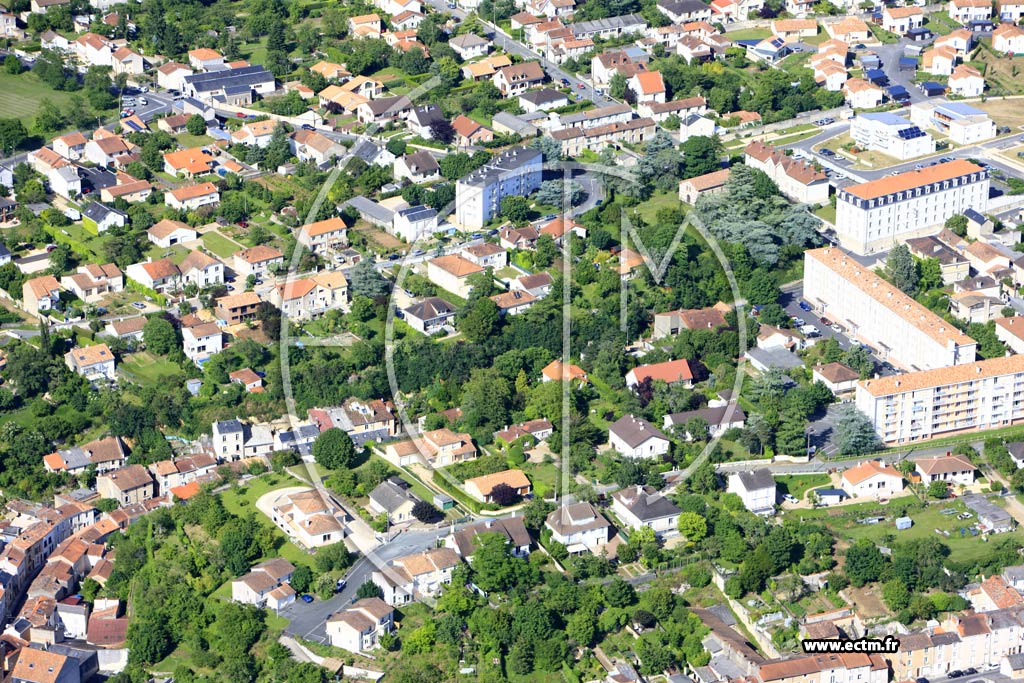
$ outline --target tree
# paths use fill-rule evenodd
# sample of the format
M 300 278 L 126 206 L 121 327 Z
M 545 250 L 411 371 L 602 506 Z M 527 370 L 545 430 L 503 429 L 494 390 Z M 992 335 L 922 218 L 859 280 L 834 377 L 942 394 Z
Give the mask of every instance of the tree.
M 860 344 L 852 347 L 843 355 L 843 363 L 859 373 L 861 379 L 866 379 L 870 377 L 874 371 L 874 363 L 870 354 Z
M 143 340 L 149 352 L 159 355 L 167 355 L 178 348 L 178 340 L 176 331 L 169 321 L 159 316 L 155 316 L 148 319 L 143 328 Z
M 271 135 L 271 137 L 264 151 L 264 160 L 258 165 L 265 170 L 274 170 L 288 161 L 291 157 L 290 141 L 287 130 L 284 125 L 279 122 L 275 127 Z
M 499 483 L 492 488 L 490 496 L 492 501 L 501 507 L 507 507 L 518 503 L 521 499 L 519 492 L 507 484 L 503 483 Z
M 895 286 L 905 293 L 912 296 L 917 293 L 918 279 L 918 272 L 917 265 L 906 244 L 899 244 L 890 251 L 886 264 L 886 274 Z
M 413 507 L 411 512 L 416 519 L 422 523 L 430 523 L 436 521 L 440 518 L 440 512 L 430 503 L 420 499 Z
M 207 128 L 206 121 L 202 116 L 195 114 L 189 118 L 186 124 L 186 129 L 189 134 L 195 136 L 200 136 L 205 135 Z
M 719 170 L 720 166 L 721 144 L 718 137 L 694 136 L 687 139 L 681 146 L 683 157 L 683 178 L 691 178 Z
M 524 559 L 512 557 L 506 536 L 495 533 L 480 533 L 475 540 L 476 547 L 473 553 L 472 574 L 474 583 L 483 591 L 506 591 L 514 587 L 526 589 L 537 581 L 536 573 Z
M 390 289 L 390 284 L 377 270 L 373 263 L 372 259 L 363 258 L 348 272 L 349 288 L 353 297 L 360 296 L 375 299 L 386 295 Z
M 835 423 L 835 442 L 840 454 L 845 455 L 859 455 L 873 452 L 881 448 L 881 443 L 870 420 L 852 404 L 844 404 L 838 408 Z
M 683 511 L 680 515 L 677 523 L 679 532 L 689 541 L 696 543 L 706 537 L 708 531 L 706 519 L 701 515 L 697 513 Z
M 862 539 L 851 546 L 847 551 L 845 562 L 845 573 L 855 587 L 861 587 L 870 582 L 877 581 L 886 565 L 886 559 L 881 553 L 876 544 L 866 539 Z
M 967 234 L 967 229 L 968 221 L 966 216 L 962 214 L 959 214 L 952 216 L 946 220 L 944 226 L 955 234 L 961 237 L 965 237 Z
M 20 59 L 15 54 L 8 54 L 4 61 L 4 68 L 6 73 L 12 75 L 17 75 L 21 73 L 23 69 Z
M 616 608 L 623 608 L 635 604 L 637 598 L 635 588 L 620 577 L 616 576 L 611 582 L 604 587 L 604 597 L 609 606 Z
M 490 338 L 497 329 L 500 322 L 500 312 L 495 302 L 489 298 L 484 297 L 477 300 L 468 306 L 468 310 L 458 321 L 458 329 L 468 341 L 476 343 L 483 342 Z
M 448 120 L 441 118 L 431 122 L 428 127 L 431 135 L 431 139 L 446 144 L 450 144 L 455 138 L 455 131 L 451 124 Z
M 622 99 L 625 95 L 628 85 L 627 79 L 623 73 L 617 70 L 613 75 L 609 82 L 609 93 L 613 99 Z
M 48 98 L 44 98 L 40 101 L 35 120 L 35 129 L 40 133 L 47 136 L 60 130 L 65 124 L 65 119 L 60 109 Z
M 501 215 L 516 224 L 525 223 L 529 218 L 529 214 L 530 204 L 529 200 L 521 196 L 508 196 L 501 199 L 500 210 Z
M 927 490 L 929 497 L 939 499 L 943 499 L 947 498 L 949 494 L 948 485 L 945 481 L 937 480 L 929 483 Z
M 321 433 L 314 442 L 312 450 L 316 463 L 328 469 L 335 470 L 349 467 L 355 459 L 355 447 L 349 435 L 341 429 L 332 427 Z
M 356 595 L 357 599 L 371 598 L 375 597 L 380 599 L 383 595 L 381 588 L 371 580 L 367 579 L 357 590 Z
M 0 153 L 9 154 L 19 147 L 29 135 L 21 120 L 14 118 L 0 118 Z
M 313 574 L 309 567 L 304 565 L 299 565 L 295 570 L 289 583 L 294 590 L 298 593 L 306 593 L 312 584 L 313 580 Z

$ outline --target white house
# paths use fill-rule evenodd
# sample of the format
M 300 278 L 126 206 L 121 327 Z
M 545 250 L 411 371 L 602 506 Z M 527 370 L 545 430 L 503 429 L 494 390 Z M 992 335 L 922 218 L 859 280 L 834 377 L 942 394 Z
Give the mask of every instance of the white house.
M 652 487 L 636 485 L 612 493 L 612 510 L 620 521 L 628 528 L 633 529 L 645 526 L 650 528 L 659 536 L 668 536 L 678 533 L 678 520 L 681 510 L 669 499 Z
M 971 485 L 974 481 L 975 473 L 975 467 L 965 455 L 947 455 L 920 459 L 915 461 L 916 470 L 920 475 L 924 484 L 928 484 L 935 481 L 942 481 L 951 484 Z
M 646 420 L 629 415 L 625 415 L 609 427 L 609 443 L 614 449 L 625 457 L 636 458 L 655 458 L 665 456 L 668 452 L 670 441 L 663 433 Z
M 776 484 L 770 470 L 762 467 L 748 472 L 747 471 L 731 474 L 728 479 L 727 492 L 738 494 L 749 511 L 759 515 L 774 515 L 777 496 Z
M 182 333 L 184 352 L 188 358 L 198 365 L 202 365 L 213 355 L 223 350 L 223 336 L 220 328 L 214 323 L 204 323 L 183 328 Z
M 878 498 L 889 497 L 903 490 L 904 486 L 902 474 L 892 466 L 880 461 L 872 460 L 860 464 L 844 471 L 841 478 L 842 488 L 854 497 L 871 497 Z
M 105 343 L 84 347 L 77 347 L 65 354 L 65 363 L 69 369 L 91 381 L 103 379 L 111 381 L 115 379 L 115 372 L 116 368 L 114 355 Z
M 589 502 L 579 502 L 560 506 L 550 513 L 545 520 L 545 527 L 551 531 L 551 539 L 565 546 L 570 554 L 590 551 L 596 554 L 609 541 L 611 526 L 607 519 Z
M 325 628 L 331 645 L 357 654 L 378 648 L 381 635 L 392 632 L 394 625 L 394 609 L 378 597 L 362 598 L 345 609 L 330 616 L 327 620 Z

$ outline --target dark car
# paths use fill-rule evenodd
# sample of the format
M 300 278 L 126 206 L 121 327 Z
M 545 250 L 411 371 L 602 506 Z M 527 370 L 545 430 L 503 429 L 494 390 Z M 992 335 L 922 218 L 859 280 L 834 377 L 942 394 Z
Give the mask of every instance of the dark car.
M 964 676 L 965 675 L 974 675 L 978 673 L 977 669 L 973 667 L 972 667 L 963 671 Z
M 402 257 L 401 256 L 400 254 L 392 254 L 387 257 L 389 261 L 393 261 L 398 260 Z
M 314 600 L 312 596 L 308 594 L 304 594 L 300 596 L 300 599 L 304 602 L 308 604 L 313 602 Z
M 827 148 L 822 148 L 819 152 L 821 155 L 829 157 L 836 155 L 833 151 Z
M 802 310 L 806 312 L 811 312 L 812 308 L 808 303 L 804 301 L 800 301 L 799 306 Z
M 922 677 L 915 679 L 915 683 L 929 683 L 929 679 Z
M 825 317 L 820 317 L 820 321 L 824 326 L 828 327 L 832 325 L 832 321 Z
M 300 129 L 310 131 L 314 130 L 314 126 L 310 124 L 302 124 Z
M 948 673 L 948 677 L 951 678 L 958 678 L 964 675 L 964 672 L 960 670 L 953 670 Z

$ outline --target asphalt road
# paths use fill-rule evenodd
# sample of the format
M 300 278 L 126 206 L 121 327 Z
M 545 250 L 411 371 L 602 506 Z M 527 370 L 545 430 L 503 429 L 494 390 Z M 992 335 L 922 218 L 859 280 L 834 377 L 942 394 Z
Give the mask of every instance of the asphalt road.
M 448 535 L 451 530 L 448 526 L 436 530 L 404 532 L 388 543 L 377 549 L 372 557 L 362 557 L 353 565 L 345 576 L 346 584 L 345 588 L 326 601 L 318 599 L 308 604 L 299 599 L 279 613 L 290 622 L 284 631 L 289 635 L 323 643 L 327 641 L 325 627 L 326 619 L 353 602 L 360 586 L 370 579 L 372 572 L 392 559 L 434 547 L 438 540 Z

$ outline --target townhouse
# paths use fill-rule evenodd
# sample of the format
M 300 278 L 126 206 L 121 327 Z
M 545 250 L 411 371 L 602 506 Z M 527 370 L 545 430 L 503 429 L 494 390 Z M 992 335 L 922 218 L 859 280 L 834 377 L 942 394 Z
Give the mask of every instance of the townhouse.
M 563 155 L 571 157 L 577 156 L 585 150 L 597 151 L 605 147 L 619 143 L 639 144 L 652 138 L 656 131 L 655 122 L 650 118 L 638 118 L 622 123 L 611 123 L 600 126 L 586 128 L 570 127 L 552 131 L 550 136 L 560 142 Z
M 1024 415 L 1024 356 L 1015 355 L 864 381 L 857 384 L 856 405 L 872 422 L 879 436 L 887 443 L 902 443 L 945 434 L 998 427 L 1017 423 Z
M 100 265 L 96 264 L 88 264 L 80 266 L 75 274 L 61 277 L 61 286 L 73 293 L 80 299 L 88 303 L 93 303 L 101 299 L 110 293 L 116 293 L 123 290 L 124 278 L 119 268 L 113 263 Z
M 795 202 L 810 204 L 826 204 L 829 200 L 829 183 L 827 177 L 808 162 L 794 159 L 771 146 L 760 142 L 751 142 L 744 150 L 745 163 L 766 173 L 775 183 L 781 192 Z
M 453 570 L 461 562 L 456 552 L 450 548 L 435 548 L 424 552 L 403 556 L 391 561 L 389 565 L 371 573 L 371 581 L 381 589 L 383 601 L 389 605 L 396 606 L 407 604 L 420 597 L 432 597 L 437 595 L 445 585 L 451 583 Z
M 947 11 L 949 15 L 953 20 L 965 25 L 990 21 L 992 17 L 992 3 L 988 0 L 949 0 L 947 7 Z
M 217 479 L 216 471 L 217 461 L 210 453 L 198 453 L 197 454 L 169 460 L 160 461 L 149 465 L 149 469 L 155 481 L 157 493 L 164 496 L 173 489 L 182 486 L 198 481 L 213 481 Z
M 128 465 L 120 469 L 108 471 L 98 476 L 96 482 L 96 490 L 101 497 L 116 500 L 121 507 L 144 502 L 151 499 L 155 496 L 153 478 L 147 469 L 140 465 Z
M 235 325 L 254 320 L 262 302 L 259 296 L 254 292 L 243 292 L 238 294 L 218 298 L 215 303 L 214 311 L 219 321 L 226 325 Z
M 848 78 L 841 88 L 848 104 L 855 109 L 868 109 L 878 107 L 882 102 L 884 98 L 884 92 L 882 88 L 868 81 L 861 78 Z
M 215 454 L 219 460 L 232 461 L 270 455 L 274 449 L 274 432 L 268 427 L 261 424 L 250 424 L 237 419 L 216 421 L 212 426 L 212 443 Z
M 820 313 L 832 319 L 845 328 L 852 338 L 861 340 L 879 350 L 880 355 L 909 369 L 932 369 L 974 362 L 977 342 L 853 259 L 837 248 L 822 248 L 805 251 L 804 285 L 805 299 Z
M 341 406 L 323 409 L 309 409 L 309 417 L 322 431 L 332 427 L 343 429 L 358 446 L 371 440 L 382 441 L 397 434 L 397 420 L 393 404 L 379 399 L 366 401 L 355 398 L 349 398 Z
M 836 232 L 842 246 L 858 254 L 872 253 L 881 249 L 888 249 L 906 239 L 930 232 L 949 217 L 971 209 L 986 211 L 990 184 L 988 170 L 965 160 L 954 160 L 933 166 L 905 172 L 874 181 L 846 186 L 837 192 Z
M 76 476 L 84 472 L 91 467 L 100 473 L 121 468 L 125 466 L 129 450 L 123 441 L 118 436 L 111 436 L 89 442 L 85 444 L 60 450 L 43 457 L 44 468 L 49 472 L 66 472 L 71 475 Z

